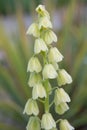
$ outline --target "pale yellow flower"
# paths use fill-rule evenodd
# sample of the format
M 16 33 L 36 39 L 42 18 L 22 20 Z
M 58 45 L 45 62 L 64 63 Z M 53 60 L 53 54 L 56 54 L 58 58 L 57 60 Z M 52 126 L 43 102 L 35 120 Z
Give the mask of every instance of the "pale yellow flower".
M 59 88 L 55 90 L 55 94 L 54 99 L 55 105 L 58 105 L 63 102 L 70 102 L 71 101 L 69 95 L 65 92 L 63 88 Z
M 51 114 L 50 113 L 46 113 L 44 114 L 43 114 L 41 122 L 41 128 L 48 130 L 56 127 L 56 123 Z
M 48 54 L 48 58 L 50 62 L 58 62 L 62 61 L 63 57 L 63 56 L 56 47 L 52 47 L 49 52 Z
M 39 29 L 43 28 L 41 27 L 48 28 L 52 28 L 52 24 L 50 20 L 46 17 L 41 17 L 39 20 Z
M 34 51 L 35 54 L 37 54 L 41 52 L 42 51 L 48 51 L 48 49 L 43 39 L 39 38 L 35 40 Z
M 42 98 L 46 97 L 46 91 L 43 85 L 41 84 L 43 83 L 38 83 L 38 85 L 37 83 L 35 87 L 33 87 L 32 96 L 33 99 L 37 99 L 38 97 Z
M 35 116 L 36 117 L 33 116 L 31 117 L 30 118 L 26 128 L 28 130 L 41 130 L 40 125 L 40 119 L 39 118 Z
M 72 77 L 65 71 L 67 70 L 61 69 L 58 71 L 58 77 L 57 78 L 58 84 L 59 86 L 72 83 Z
M 62 102 L 58 105 L 55 105 L 55 109 L 56 113 L 60 114 L 61 115 L 65 113 L 69 108 L 70 107 L 66 104 L 68 103 Z
M 66 120 L 61 120 L 60 123 L 60 130 L 74 130 L 74 127 L 71 126 L 69 122 L 65 119 Z
M 53 42 L 57 42 L 57 37 L 55 33 L 51 30 L 47 30 L 47 32 L 46 30 L 43 36 L 44 41 L 45 39 L 46 44 L 48 44 L 48 45 L 52 43 Z
M 26 33 L 26 34 L 33 35 L 35 37 L 39 37 L 40 35 L 40 33 L 39 28 L 37 23 L 32 23 L 34 24 L 31 24 Z
M 42 74 L 44 79 L 49 79 L 47 78 L 52 79 L 53 79 L 57 77 L 57 73 L 55 69 L 52 64 L 46 64 L 43 69 L 43 70 Z
M 37 57 L 33 57 L 29 60 L 27 70 L 27 72 L 31 71 L 29 72 L 34 72 L 34 71 L 38 73 L 42 70 L 42 66 L 41 66 L 40 62 Z
M 36 101 L 32 99 L 29 99 L 26 104 L 25 107 L 23 114 L 24 113 L 25 114 L 26 113 L 28 115 L 35 114 L 33 115 L 38 115 L 39 113 L 39 109 Z
M 35 84 L 39 84 L 37 83 L 41 82 L 41 78 L 40 74 L 35 73 L 31 73 L 29 79 L 28 83 L 29 87 L 33 87 L 37 85 Z

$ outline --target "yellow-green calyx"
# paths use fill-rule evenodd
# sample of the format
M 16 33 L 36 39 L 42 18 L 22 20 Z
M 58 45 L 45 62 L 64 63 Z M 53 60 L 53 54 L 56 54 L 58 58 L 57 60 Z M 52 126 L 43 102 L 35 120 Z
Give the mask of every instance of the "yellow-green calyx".
M 55 33 L 53 32 L 52 27 L 52 23 L 50 19 L 50 16 L 44 5 L 40 5 L 36 8 L 36 12 L 38 13 L 38 18 L 35 22 L 31 24 L 27 31 L 27 35 L 33 35 L 36 39 L 35 38 L 34 49 L 34 53 L 32 57 L 30 59 L 28 63 L 27 72 L 31 73 L 30 74 L 28 82 L 29 87 L 31 87 L 32 91 L 32 97 L 28 99 L 28 100 L 25 105 L 24 112 L 22 113 L 26 114 L 25 113 L 30 116 L 29 119 L 26 129 L 29 130 L 42 130 L 40 129 L 49 130 L 57 130 L 57 126 L 56 123 L 59 123 L 60 130 L 74 130 L 74 129 L 69 123 L 65 118 L 65 120 L 59 119 L 56 122 L 52 114 L 51 112 L 50 114 L 50 108 L 53 104 L 54 105 L 54 109 L 57 114 L 61 115 L 65 113 L 69 108 L 68 103 L 71 101 L 69 96 L 65 91 L 63 88 L 59 88 L 58 86 L 63 86 L 61 85 L 69 84 L 72 82 L 72 78 L 71 77 L 67 72 L 66 70 L 62 69 L 59 68 L 59 64 L 57 64 L 63 60 L 63 56 L 57 48 L 52 46 L 53 41 L 54 43 L 57 42 L 57 37 Z M 39 102 L 43 103 L 44 111 L 45 112 L 41 115 L 40 112 L 40 110 L 38 106 L 38 102 Z M 51 80 L 55 80 L 57 83 L 57 87 L 53 86 Z M 52 102 L 50 102 L 50 97 L 53 96 L 53 92 L 54 93 L 54 97 Z M 40 113 L 41 116 L 41 120 L 40 121 L 39 115 Z

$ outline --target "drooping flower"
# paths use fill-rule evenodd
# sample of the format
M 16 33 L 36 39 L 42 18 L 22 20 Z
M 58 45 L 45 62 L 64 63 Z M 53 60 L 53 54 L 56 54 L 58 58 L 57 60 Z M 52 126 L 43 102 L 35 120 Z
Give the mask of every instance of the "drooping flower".
M 27 72 L 30 71 L 30 72 L 34 72 L 34 71 L 38 73 L 42 70 L 42 66 L 41 66 L 40 62 L 37 57 L 32 57 L 29 61 L 28 63 Z
M 48 44 L 48 45 L 52 43 L 53 42 L 57 42 L 57 37 L 55 33 L 51 30 L 47 30 L 47 32 L 46 30 L 43 36 L 44 41 L 45 39 L 46 44 Z
M 52 62 L 52 64 L 56 71 L 57 70 L 59 69 L 58 63 L 54 62 Z
M 26 33 L 34 36 L 35 37 L 39 37 L 40 35 L 40 33 L 39 28 L 37 23 L 32 23 L 34 24 L 31 24 Z
M 46 64 L 43 69 L 43 70 L 42 74 L 44 79 L 49 79 L 47 78 L 52 79 L 53 79 L 57 77 L 57 73 L 55 69 L 52 64 Z
M 38 97 L 42 98 L 46 97 L 46 91 L 43 85 L 41 84 L 43 83 L 39 83 L 34 86 L 36 87 L 33 87 L 32 96 L 33 99 L 37 99 Z
M 49 17 L 41 17 L 39 20 L 39 29 L 43 28 L 41 27 L 48 28 L 52 28 L 52 25 L 51 21 L 47 18 Z
M 74 130 L 74 127 L 70 125 L 70 123 L 65 119 L 63 120 L 61 120 L 60 123 L 60 130 Z
M 50 113 L 46 113 L 44 114 L 43 114 L 41 122 L 41 128 L 48 130 L 56 127 L 56 123 L 51 114 Z
M 40 13 L 41 17 L 45 16 L 49 18 L 50 20 L 50 16 L 47 10 L 46 10 L 44 5 L 39 5 L 36 9 L 36 13 L 37 11 L 39 15 Z
M 32 99 L 29 99 L 26 104 L 24 109 L 24 113 L 23 111 L 24 115 L 26 112 L 27 115 L 31 115 L 34 114 L 35 116 L 39 114 L 39 109 L 36 101 Z
M 62 61 L 63 57 L 63 56 L 58 50 L 56 47 L 52 47 L 49 52 L 48 54 L 48 58 L 50 62 L 58 62 Z
M 35 54 L 37 54 L 41 52 L 42 51 L 48 51 L 48 49 L 43 39 L 39 38 L 35 40 L 34 51 Z
M 58 85 L 61 86 L 63 85 L 72 83 L 72 78 L 64 69 L 60 69 L 58 73 L 57 82 L 58 80 Z
M 56 113 L 60 114 L 61 115 L 65 113 L 69 108 L 70 107 L 66 104 L 68 103 L 62 102 L 58 105 L 55 105 L 55 109 Z
M 28 83 L 29 87 L 33 87 L 37 85 L 35 84 L 39 84 L 37 83 L 41 82 L 41 78 L 40 74 L 35 73 L 31 73 L 29 79 Z
M 41 130 L 40 125 L 40 119 L 39 118 L 35 116 L 36 117 L 33 116 L 31 117 L 30 118 L 26 128 L 28 130 Z
M 56 106 L 57 105 L 58 105 L 63 102 L 70 102 L 70 98 L 68 94 L 65 92 L 63 88 L 59 88 L 55 90 L 54 102 Z

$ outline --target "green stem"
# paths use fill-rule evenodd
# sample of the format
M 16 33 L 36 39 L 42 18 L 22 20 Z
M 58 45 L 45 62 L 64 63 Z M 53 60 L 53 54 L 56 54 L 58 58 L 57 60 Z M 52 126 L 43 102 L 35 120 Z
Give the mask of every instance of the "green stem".
M 49 112 L 49 94 L 47 92 L 47 97 L 45 99 L 45 112 Z

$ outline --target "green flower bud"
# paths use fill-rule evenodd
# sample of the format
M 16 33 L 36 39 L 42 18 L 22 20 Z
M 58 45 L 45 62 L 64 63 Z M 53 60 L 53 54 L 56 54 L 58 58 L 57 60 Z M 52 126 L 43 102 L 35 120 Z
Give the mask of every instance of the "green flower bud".
M 53 118 L 51 114 L 50 113 L 47 113 L 43 114 L 41 122 L 41 128 L 48 130 L 56 127 L 56 123 Z
M 30 71 L 30 72 L 34 72 L 34 71 L 38 73 L 42 70 L 42 67 L 37 57 L 32 57 L 29 61 L 28 63 L 27 72 Z
M 50 20 L 50 15 L 49 14 L 45 8 L 45 6 L 43 5 L 39 5 L 36 9 L 36 13 L 37 11 L 39 15 L 40 14 L 42 16 L 47 16 Z
M 60 115 L 65 113 L 69 108 L 67 104 L 68 103 L 63 102 L 59 104 L 60 105 L 55 106 L 55 109 L 56 113 L 60 114 Z
M 47 18 L 49 17 L 41 17 L 39 20 L 39 29 L 43 28 L 41 27 L 48 28 L 52 28 L 52 25 L 51 21 Z
M 41 130 L 40 125 L 40 119 L 37 117 L 32 117 L 34 116 L 30 117 L 29 121 L 26 128 L 28 130 Z
M 48 43 L 48 45 L 52 43 L 53 42 L 57 42 L 57 38 L 56 34 L 52 31 L 50 30 L 48 30 L 44 33 L 43 38 L 45 41 L 47 45 Z
M 37 54 L 41 52 L 42 51 L 48 51 L 48 49 L 43 39 L 39 38 L 35 40 L 34 51 L 35 54 Z
M 60 130 L 74 130 L 74 127 L 71 126 L 67 120 L 61 120 L 60 123 Z
M 59 86 L 72 83 L 72 78 L 64 69 L 60 69 L 62 70 L 59 70 L 57 79 L 58 83 Z
M 29 87 L 33 87 L 37 85 L 35 84 L 39 84 L 37 83 L 41 82 L 41 76 L 39 74 L 35 73 L 31 73 L 30 76 L 28 83 Z
M 62 61 L 63 57 L 61 53 L 60 53 L 56 47 L 52 47 L 49 52 L 48 54 L 48 58 L 50 62 L 58 62 Z
M 36 101 L 32 99 L 29 99 L 26 104 L 25 107 L 23 114 L 24 113 L 25 114 L 26 113 L 28 115 L 35 114 L 33 115 L 38 115 L 39 113 L 39 109 Z
M 33 99 L 37 99 L 38 97 L 42 98 L 46 97 L 46 92 L 44 86 L 40 83 L 38 83 L 38 85 L 37 83 L 35 87 L 33 87 L 32 95 Z
M 40 32 L 38 26 L 38 24 L 36 23 L 32 23 L 34 24 L 31 24 L 26 33 L 30 35 L 33 35 L 35 37 L 39 37 L 40 36 Z
M 57 73 L 55 69 L 52 64 L 46 64 L 43 69 L 43 70 L 42 74 L 44 79 L 49 79 L 47 78 L 52 79 L 53 79 L 57 77 Z
M 57 105 L 58 105 L 63 102 L 70 102 L 70 98 L 68 94 L 65 92 L 63 88 L 59 88 L 55 90 L 54 102 L 56 106 Z

